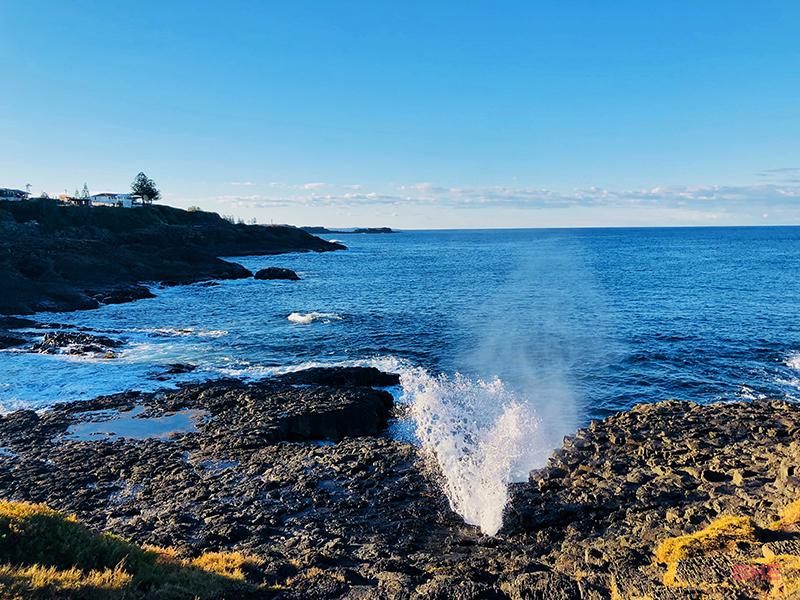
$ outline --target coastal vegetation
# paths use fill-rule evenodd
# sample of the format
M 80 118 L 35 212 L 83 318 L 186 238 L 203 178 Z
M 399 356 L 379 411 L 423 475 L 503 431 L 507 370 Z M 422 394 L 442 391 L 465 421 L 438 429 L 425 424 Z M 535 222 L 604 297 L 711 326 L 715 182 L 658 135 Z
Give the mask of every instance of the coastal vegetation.
M 665 567 L 663 582 L 668 588 L 693 589 L 704 593 L 740 597 L 786 598 L 800 592 L 800 539 L 797 534 L 800 521 L 800 500 L 795 500 L 781 510 L 777 519 L 762 529 L 750 517 L 726 515 L 713 520 L 709 525 L 695 532 L 665 539 L 654 550 L 654 562 Z M 719 570 L 712 567 L 720 564 L 728 566 L 730 577 L 720 579 Z
M 145 545 L 141 546 L 111 534 L 95 532 L 81 524 L 74 516 L 52 509 L 45 505 L 25 502 L 0 501 L 0 594 L 4 598 L 50 598 L 58 596 L 117 599 L 126 598 L 191 598 L 210 599 L 235 594 L 242 596 L 255 588 L 246 581 L 246 573 L 260 564 L 260 559 L 239 553 L 207 552 L 193 558 L 180 558 L 174 550 Z
M 138 173 L 131 186 L 131 190 L 132 194 L 141 197 L 145 203 L 151 203 L 161 198 L 161 194 L 154 181 L 144 173 Z

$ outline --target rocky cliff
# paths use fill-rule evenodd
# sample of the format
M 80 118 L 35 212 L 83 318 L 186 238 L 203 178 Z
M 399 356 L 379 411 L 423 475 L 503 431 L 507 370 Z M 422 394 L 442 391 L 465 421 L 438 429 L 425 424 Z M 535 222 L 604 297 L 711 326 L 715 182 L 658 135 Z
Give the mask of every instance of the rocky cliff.
M 127 209 L 118 208 L 61 206 L 53 199 L 21 202 L 0 202 L 0 314 L 25 314 L 46 310 L 62 311 L 97 307 L 101 303 L 128 301 L 149 296 L 149 291 L 137 283 L 163 281 L 174 284 L 205 280 L 248 277 L 252 274 L 241 265 L 223 260 L 218 257 L 345 249 L 342 245 L 325 241 L 294 227 L 233 224 L 215 214 L 200 211 L 190 212 L 171 207 L 158 205 Z

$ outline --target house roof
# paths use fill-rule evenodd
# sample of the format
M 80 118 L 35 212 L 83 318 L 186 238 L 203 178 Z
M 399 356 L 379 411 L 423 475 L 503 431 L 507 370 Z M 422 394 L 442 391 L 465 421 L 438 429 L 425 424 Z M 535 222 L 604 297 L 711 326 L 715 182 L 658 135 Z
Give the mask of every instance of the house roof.
M 94 194 L 89 197 L 94 198 L 102 198 L 106 197 L 111 198 L 140 198 L 141 196 L 136 194 L 126 193 L 121 193 L 104 192 L 100 193 Z
M 25 196 L 30 195 L 29 192 L 21 190 L 9 188 L 0 188 L 0 196 L 5 196 L 12 195 L 16 196 L 25 195 Z

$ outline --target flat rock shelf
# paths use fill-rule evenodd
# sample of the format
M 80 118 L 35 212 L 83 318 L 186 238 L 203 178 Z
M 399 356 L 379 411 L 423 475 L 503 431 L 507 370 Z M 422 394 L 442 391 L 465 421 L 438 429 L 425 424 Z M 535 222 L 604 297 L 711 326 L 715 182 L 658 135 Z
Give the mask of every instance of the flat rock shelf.
M 579 429 L 528 482 L 513 484 L 504 527 L 495 538 L 482 535 L 452 512 L 440 488 L 438 473 L 417 446 L 390 438 L 385 428 L 399 413 L 388 393 L 370 385 L 391 385 L 397 378 L 372 370 L 346 370 L 317 370 L 255 383 L 224 379 L 155 393 L 130 392 L 57 406 L 47 412 L 19 411 L 0 417 L 0 498 L 44 503 L 72 514 L 91 528 L 117 534 L 136 542 L 171 547 L 188 558 L 209 551 L 242 551 L 263 559 L 247 576 L 261 597 L 268 598 L 675 598 L 756 598 L 790 591 L 798 566 L 784 558 L 800 551 L 800 534 L 786 512 L 799 495 L 800 406 L 778 401 L 700 405 L 680 401 L 643 405 Z M 192 411 L 191 426 L 127 437 L 124 428 L 112 435 L 74 436 L 84 423 L 108 424 L 116 417 L 162 419 Z

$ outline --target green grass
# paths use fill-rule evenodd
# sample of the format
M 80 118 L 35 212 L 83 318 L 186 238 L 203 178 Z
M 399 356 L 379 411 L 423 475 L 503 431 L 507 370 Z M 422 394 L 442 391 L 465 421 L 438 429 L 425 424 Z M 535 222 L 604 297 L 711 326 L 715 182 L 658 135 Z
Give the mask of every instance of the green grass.
M 93 227 L 115 231 L 127 231 L 161 225 L 208 225 L 222 227 L 232 226 L 215 213 L 200 211 L 189 211 L 164 205 L 153 205 L 121 210 L 114 207 L 90 207 L 62 206 L 54 199 L 36 199 L 20 202 L 0 201 L 0 209 L 11 215 L 14 220 L 19 223 L 37 221 L 44 230 L 55 231 L 73 227 Z
M 238 553 L 206 553 L 194 559 L 180 558 L 171 550 L 134 544 L 114 535 L 94 532 L 79 523 L 74 517 L 51 509 L 45 505 L 20 502 L 0 501 L 0 598 L 98 598 L 117 599 L 160 598 L 164 599 L 242 597 L 256 589 L 246 581 L 246 573 L 260 564 L 259 559 Z

